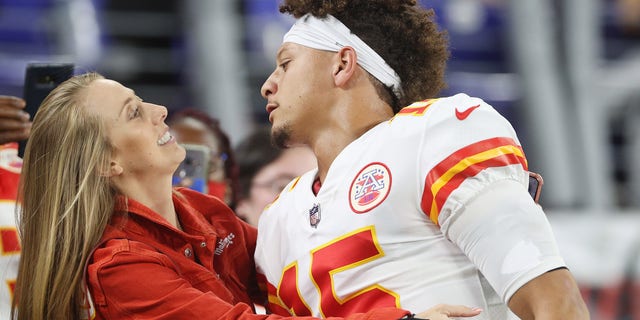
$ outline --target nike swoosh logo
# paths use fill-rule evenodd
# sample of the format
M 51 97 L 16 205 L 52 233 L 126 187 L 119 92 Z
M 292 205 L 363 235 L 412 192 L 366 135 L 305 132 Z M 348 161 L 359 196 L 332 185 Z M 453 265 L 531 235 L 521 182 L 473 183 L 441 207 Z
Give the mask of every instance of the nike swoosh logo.
M 466 119 L 476 108 L 480 107 L 479 103 L 478 105 L 474 106 L 471 107 L 463 111 L 459 111 L 456 107 L 455 112 L 455 114 L 457 118 L 457 119 L 461 120 L 461 121 Z

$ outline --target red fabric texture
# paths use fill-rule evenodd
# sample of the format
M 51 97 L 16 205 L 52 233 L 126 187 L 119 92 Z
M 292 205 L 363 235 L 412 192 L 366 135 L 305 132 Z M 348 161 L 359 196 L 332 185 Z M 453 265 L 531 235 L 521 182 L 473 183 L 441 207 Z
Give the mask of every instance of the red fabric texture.
M 9 171 L 4 168 L 0 167 L 0 199 L 5 200 L 12 200 L 14 201 L 17 197 L 17 193 L 20 174 L 15 172 Z
M 17 192 L 22 164 L 22 160 L 17 155 L 18 143 L 7 143 L 9 144 L 0 145 L 0 199 L 5 200 L 15 200 L 17 197 Z

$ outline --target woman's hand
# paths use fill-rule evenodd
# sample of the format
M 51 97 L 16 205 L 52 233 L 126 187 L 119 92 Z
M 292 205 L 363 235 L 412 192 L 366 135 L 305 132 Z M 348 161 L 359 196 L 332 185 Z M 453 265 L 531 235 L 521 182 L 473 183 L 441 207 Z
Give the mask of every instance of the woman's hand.
M 472 308 L 465 306 L 459 305 L 455 305 L 439 304 L 421 313 L 418 314 L 414 317 L 421 319 L 438 320 L 442 320 L 453 319 L 449 317 L 472 317 L 480 314 L 483 310 L 479 308 Z

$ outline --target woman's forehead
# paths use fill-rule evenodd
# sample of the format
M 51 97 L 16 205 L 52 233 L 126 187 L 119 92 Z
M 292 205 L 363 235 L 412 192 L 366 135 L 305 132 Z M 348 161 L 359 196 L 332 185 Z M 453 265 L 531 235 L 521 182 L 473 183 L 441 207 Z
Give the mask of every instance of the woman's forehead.
M 95 111 L 99 113 L 110 112 L 118 112 L 132 99 L 136 97 L 133 90 L 125 87 L 116 81 L 105 79 L 99 79 L 92 82 L 87 89 L 87 106 L 90 111 Z

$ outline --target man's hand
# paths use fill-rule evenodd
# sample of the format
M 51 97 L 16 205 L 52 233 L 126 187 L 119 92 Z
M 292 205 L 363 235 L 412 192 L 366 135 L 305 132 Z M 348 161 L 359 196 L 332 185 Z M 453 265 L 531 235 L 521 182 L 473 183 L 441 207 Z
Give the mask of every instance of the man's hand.
M 30 115 L 23 110 L 25 106 L 25 101 L 22 99 L 17 97 L 0 95 L 0 144 L 4 144 L 10 142 L 16 142 L 27 139 L 30 133 L 31 127 Z

